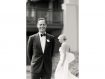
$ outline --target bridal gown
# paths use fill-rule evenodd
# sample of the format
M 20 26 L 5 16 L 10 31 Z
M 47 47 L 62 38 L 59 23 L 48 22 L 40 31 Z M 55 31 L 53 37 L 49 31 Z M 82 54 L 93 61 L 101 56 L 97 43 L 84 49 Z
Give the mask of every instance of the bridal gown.
M 65 53 L 64 52 L 64 50 L 66 49 L 67 50 L 68 50 L 67 47 L 64 49 L 63 49 L 61 46 L 59 50 L 60 54 L 60 59 L 58 63 L 57 67 L 55 71 L 55 79 L 78 79 L 78 77 L 77 77 L 70 72 L 69 67 L 69 63 L 71 63 L 75 58 L 73 54 L 67 51 Z M 63 59 L 64 53 L 65 54 L 65 59 L 63 66 L 62 64 L 61 66 L 61 63 Z

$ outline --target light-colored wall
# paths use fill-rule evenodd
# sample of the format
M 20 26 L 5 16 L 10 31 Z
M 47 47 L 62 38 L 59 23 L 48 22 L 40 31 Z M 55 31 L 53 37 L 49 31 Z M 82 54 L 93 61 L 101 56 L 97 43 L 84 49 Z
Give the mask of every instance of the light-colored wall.
M 78 26 L 78 0 L 64 0 L 64 5 L 63 3 L 62 7 L 64 10 L 64 26 L 63 33 L 67 35 L 68 41 L 69 46 L 70 44 L 71 51 L 78 52 L 78 40 L 79 42 L 78 37 L 78 29 L 79 31 Z

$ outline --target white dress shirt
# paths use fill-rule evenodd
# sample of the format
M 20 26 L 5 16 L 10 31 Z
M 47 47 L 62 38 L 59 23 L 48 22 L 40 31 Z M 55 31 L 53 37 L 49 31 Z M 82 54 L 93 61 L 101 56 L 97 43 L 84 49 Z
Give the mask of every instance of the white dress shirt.
M 41 38 L 41 33 L 39 32 L 40 41 L 43 53 L 44 53 L 46 42 L 46 36 L 42 36 Z

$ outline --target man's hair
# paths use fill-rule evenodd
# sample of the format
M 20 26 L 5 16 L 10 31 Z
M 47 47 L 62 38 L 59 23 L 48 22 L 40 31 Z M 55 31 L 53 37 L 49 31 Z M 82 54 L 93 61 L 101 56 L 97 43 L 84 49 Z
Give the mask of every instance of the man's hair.
M 41 20 L 45 20 L 46 25 L 47 23 L 46 18 L 38 18 L 37 23 Z

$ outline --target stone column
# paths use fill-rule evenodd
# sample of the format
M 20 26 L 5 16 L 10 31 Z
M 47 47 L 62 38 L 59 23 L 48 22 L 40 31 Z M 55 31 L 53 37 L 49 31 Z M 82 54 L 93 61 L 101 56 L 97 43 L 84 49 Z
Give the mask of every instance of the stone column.
M 63 3 L 62 8 L 64 11 L 64 26 L 63 33 L 67 35 L 68 41 L 69 46 L 70 44 L 71 51 L 76 52 L 78 52 L 78 40 L 79 42 L 78 37 L 78 32 L 79 34 L 78 29 L 79 31 L 78 26 L 78 0 L 64 0 L 64 5 Z

